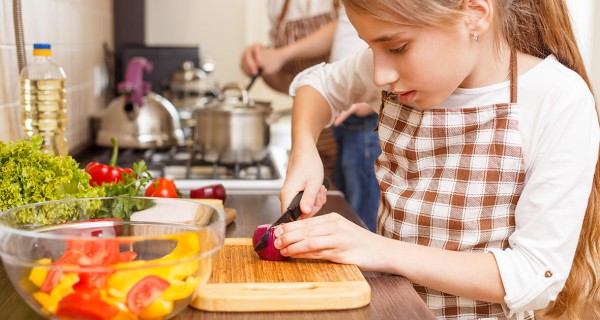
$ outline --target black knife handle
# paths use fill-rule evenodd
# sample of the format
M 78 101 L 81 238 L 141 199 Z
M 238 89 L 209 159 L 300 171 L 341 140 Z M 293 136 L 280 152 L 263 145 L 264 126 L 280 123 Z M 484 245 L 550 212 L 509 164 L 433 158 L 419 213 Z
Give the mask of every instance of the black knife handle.
M 300 191 L 293 199 L 287 209 L 289 211 L 295 211 L 299 206 L 301 199 L 303 195 L 304 191 Z
M 287 209 L 287 211 L 298 211 L 300 202 L 303 195 L 304 191 L 300 191 L 293 199 Z M 323 181 L 323 184 L 327 190 L 329 187 L 329 182 L 327 178 L 325 177 Z M 300 214 L 298 212 L 297 216 L 293 216 L 294 220 L 298 219 L 298 218 Z

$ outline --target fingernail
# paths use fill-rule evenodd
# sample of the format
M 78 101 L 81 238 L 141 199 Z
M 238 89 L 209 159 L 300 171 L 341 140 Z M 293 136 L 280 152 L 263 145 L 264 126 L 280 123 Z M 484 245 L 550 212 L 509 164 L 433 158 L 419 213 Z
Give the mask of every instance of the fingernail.
M 303 211 L 302 209 L 303 212 L 308 212 L 308 213 L 312 212 L 312 206 L 310 205 L 306 205 L 306 203 L 303 207 Z
M 275 229 L 274 234 L 276 237 L 280 237 L 283 233 L 283 231 L 281 227 L 279 227 Z
M 274 242 L 274 244 L 275 248 L 279 249 L 281 245 L 281 241 L 280 239 L 276 239 Z

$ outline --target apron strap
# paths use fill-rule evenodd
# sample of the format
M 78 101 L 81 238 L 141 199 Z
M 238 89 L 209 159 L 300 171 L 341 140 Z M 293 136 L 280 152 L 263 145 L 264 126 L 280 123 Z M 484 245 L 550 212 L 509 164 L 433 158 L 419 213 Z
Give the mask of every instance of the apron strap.
M 289 0 L 285 0 L 284 4 L 283 5 L 282 10 L 278 18 L 277 23 L 277 28 L 279 28 L 287 12 L 289 4 Z
M 515 49 L 511 49 L 510 64 L 510 98 L 510 102 L 513 104 L 517 103 L 517 93 L 518 77 L 517 56 L 516 51 Z
M 287 12 L 289 5 L 289 0 L 285 0 L 285 1 L 282 7 L 282 11 L 281 11 L 279 16 L 277 20 L 277 28 L 279 28 L 279 27 L 283 21 Z M 338 8 L 340 7 L 340 3 L 339 0 L 334 0 L 333 3 L 333 13 L 334 11 L 336 18 L 337 16 Z

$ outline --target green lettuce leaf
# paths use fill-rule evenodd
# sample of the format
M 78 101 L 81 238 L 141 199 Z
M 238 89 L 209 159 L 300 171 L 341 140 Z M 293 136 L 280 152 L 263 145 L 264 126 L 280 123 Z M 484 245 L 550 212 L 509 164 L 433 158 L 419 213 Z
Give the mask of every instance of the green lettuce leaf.
M 30 141 L 22 140 L 15 142 L 0 142 L 0 211 L 19 206 L 44 201 L 74 198 L 100 197 L 105 195 L 105 190 L 101 188 L 94 188 L 89 185 L 90 175 L 80 168 L 78 163 L 70 156 L 58 156 L 47 154 L 40 150 L 43 141 L 40 136 L 33 136 Z M 27 222 L 28 217 L 24 216 L 22 222 Z

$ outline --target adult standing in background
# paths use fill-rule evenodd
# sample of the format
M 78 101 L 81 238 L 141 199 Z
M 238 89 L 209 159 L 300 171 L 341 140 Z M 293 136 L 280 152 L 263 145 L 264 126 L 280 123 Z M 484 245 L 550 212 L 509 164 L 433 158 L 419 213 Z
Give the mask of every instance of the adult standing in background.
M 337 61 L 367 47 L 366 43 L 359 38 L 356 31 L 346 16 L 344 8 L 335 2 L 327 1 L 291 1 L 269 0 L 269 13 L 273 26 L 270 35 L 275 48 L 267 48 L 259 44 L 254 44 L 246 49 L 242 58 L 242 69 L 249 76 L 254 76 L 261 70 L 264 81 L 273 89 L 287 93 L 292 77 L 307 67 L 326 61 Z M 335 141 L 331 135 L 331 127 L 322 132 L 317 146 L 324 166 L 325 176 L 332 178 L 336 187 L 345 194 L 351 206 L 371 231 L 375 231 L 379 198 L 379 189 L 374 172 L 374 161 L 381 152 L 377 134 L 373 130 L 377 122 L 377 116 L 367 104 L 357 102 L 335 120 L 333 130 Z M 313 33 L 307 33 L 310 28 L 317 28 Z M 294 41 L 292 35 L 296 35 L 298 40 Z

